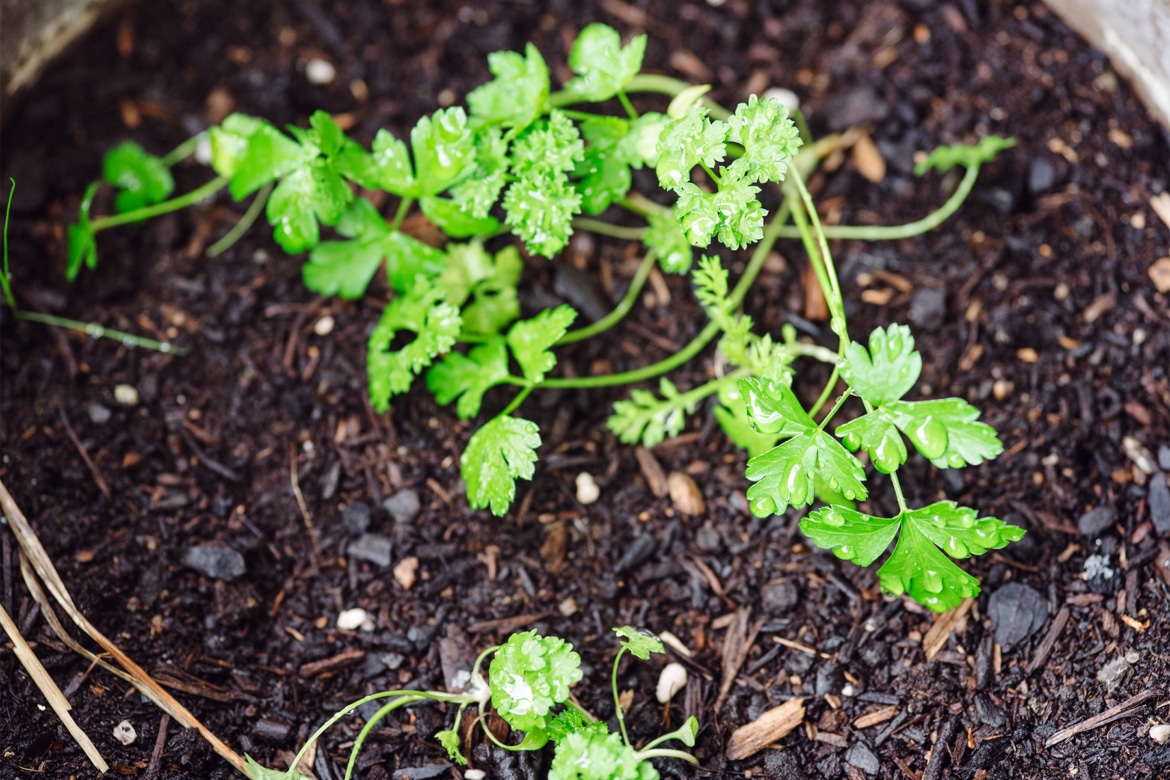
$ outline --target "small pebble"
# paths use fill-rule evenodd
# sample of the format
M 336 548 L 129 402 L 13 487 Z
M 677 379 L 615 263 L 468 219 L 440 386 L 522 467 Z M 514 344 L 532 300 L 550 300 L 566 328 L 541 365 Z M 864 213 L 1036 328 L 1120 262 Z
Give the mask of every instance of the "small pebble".
M 420 511 L 421 505 L 418 493 L 412 489 L 406 489 L 383 501 L 383 507 L 397 522 L 406 523 L 413 521 Z
M 845 761 L 852 766 L 869 775 L 876 775 L 881 767 L 877 758 L 870 749 L 863 744 L 859 742 L 851 746 L 845 755 Z
M 486 772 L 481 769 L 468 769 L 463 772 L 464 780 L 486 780 Z
M 336 68 L 329 62 L 319 58 L 315 58 L 308 61 L 305 72 L 307 80 L 312 84 L 319 85 L 330 84 L 336 76 Z
M 1119 687 L 1127 683 L 1133 672 L 1132 666 L 1124 657 L 1118 656 L 1099 670 L 1096 679 L 1105 686 L 1107 694 L 1111 694 Z
M 675 661 L 662 668 L 656 689 L 656 697 L 660 703 L 665 704 L 671 700 L 674 695 L 686 685 L 688 678 L 688 673 L 685 667 Z
M 229 547 L 217 545 L 200 545 L 189 547 L 185 550 L 182 557 L 182 563 L 187 566 L 198 571 L 208 577 L 228 581 L 232 580 L 244 574 L 246 570 L 244 558 L 239 552 Z
M 372 615 L 362 608 L 353 608 L 342 611 L 338 616 L 336 623 L 338 629 L 351 631 L 359 629 L 363 631 L 372 631 L 375 626 Z
M 114 738 L 121 744 L 125 746 L 129 746 L 135 742 L 137 738 L 136 732 L 132 725 L 127 720 L 123 720 L 114 727 L 113 734 Z
M 315 334 L 322 337 L 330 334 L 333 330 L 335 326 L 335 319 L 330 315 L 325 315 L 318 319 L 314 324 L 313 329 Z
M 668 487 L 671 500 L 674 505 L 682 514 L 694 516 L 705 513 L 705 503 L 702 495 L 693 479 L 688 475 L 682 472 L 674 471 L 668 477 Z
M 369 506 L 363 502 L 357 501 L 348 505 L 342 510 L 341 515 L 342 522 L 348 532 L 360 534 L 366 532 L 370 526 L 371 518 L 371 511 Z
M 565 617 L 570 617 L 578 612 L 579 608 L 577 603 L 573 597 L 569 597 L 561 601 L 558 607 L 558 611 Z
M 404 590 L 408 590 L 415 584 L 419 560 L 416 556 L 411 556 L 404 559 L 394 566 L 393 575 L 396 581 L 401 585 Z
M 109 421 L 112 415 L 111 411 L 106 407 L 97 403 L 92 403 L 87 406 L 87 411 L 92 422 L 96 424 L 102 424 Z
M 1006 653 L 1040 629 L 1047 620 L 1048 612 L 1046 600 L 1035 589 L 1020 583 L 1008 583 L 994 592 L 989 599 L 988 611 L 995 633 L 995 640 Z
M 351 557 L 373 563 L 381 567 L 389 566 L 391 562 L 392 541 L 387 537 L 375 534 L 364 534 L 352 542 L 347 548 L 347 552 Z
M 1159 745 L 1165 744 L 1170 738 L 1170 724 L 1158 724 L 1151 727 L 1149 731 L 1149 737 Z
M 137 390 L 134 386 L 127 384 L 117 384 L 114 389 L 114 397 L 117 402 L 124 406 L 136 406 L 139 401 L 139 394 Z
M 583 505 L 589 505 L 594 503 L 600 498 L 600 489 L 592 475 L 586 472 L 582 472 L 577 475 L 576 480 L 576 495 L 577 501 Z
M 1167 484 L 1167 475 L 1157 471 L 1151 478 L 1149 487 L 1148 504 L 1151 520 L 1158 534 L 1163 537 L 1170 536 L 1170 488 Z
M 1081 516 L 1077 522 L 1078 530 L 1086 537 L 1090 539 L 1096 539 L 1113 526 L 1116 516 L 1116 510 L 1111 504 L 1093 509 Z

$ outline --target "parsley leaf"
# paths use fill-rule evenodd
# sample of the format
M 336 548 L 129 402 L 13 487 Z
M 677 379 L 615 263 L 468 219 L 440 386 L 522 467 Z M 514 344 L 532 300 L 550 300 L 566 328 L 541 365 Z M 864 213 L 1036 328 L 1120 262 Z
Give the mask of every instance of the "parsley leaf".
M 789 506 L 800 508 L 814 501 L 816 480 L 823 479 L 830 489 L 841 492 L 849 500 L 863 500 L 867 495 L 864 470 L 859 462 L 836 440 L 819 428 L 808 415 L 788 387 L 757 378 L 740 379 L 740 391 L 746 400 L 749 415 L 759 431 L 792 438 L 768 451 L 749 460 L 746 475 L 754 484 L 746 493 L 753 514 L 763 517 L 784 512 Z
M 531 253 L 550 258 L 563 248 L 572 232 L 571 222 L 573 215 L 580 210 L 581 195 L 562 176 L 535 175 L 525 177 L 509 186 L 502 203 L 506 213 L 505 221 L 524 242 Z
M 1012 542 L 1022 539 L 1025 533 L 1024 529 L 992 517 L 980 518 L 974 509 L 960 506 L 951 501 L 940 501 L 912 511 L 905 514 L 906 521 L 914 523 L 920 532 L 953 558 L 964 558 L 985 553 L 988 549 L 999 549 Z
M 979 581 L 965 572 L 944 555 L 913 523 L 903 523 L 902 531 L 892 554 L 878 571 L 881 587 L 893 595 L 907 594 L 913 599 L 936 612 L 944 612 L 959 605 L 963 599 L 977 596 L 980 591 Z
M 500 125 L 511 129 L 512 134 L 519 133 L 545 112 L 550 88 L 548 68 L 540 52 L 532 43 L 528 43 L 524 55 L 510 51 L 498 51 L 488 55 L 488 68 L 495 78 L 466 95 L 473 126 Z
M 547 120 L 542 120 L 533 124 L 515 140 L 511 148 L 512 173 L 519 177 L 535 174 L 565 173 L 573 170 L 584 154 L 584 146 L 580 132 L 563 111 L 553 110 Z
M 427 385 L 440 405 L 446 405 L 459 398 L 456 410 L 459 417 L 465 420 L 479 413 L 483 396 L 490 388 L 503 381 L 509 376 L 507 350 L 503 338 L 495 337 L 475 347 L 465 356 L 458 352 L 449 352 L 443 360 L 428 370 L 426 378 Z
M 567 642 L 557 637 L 542 637 L 534 630 L 512 634 L 504 644 L 497 649 L 489 667 L 489 681 L 492 704 L 497 712 L 513 729 L 528 732 L 544 731 L 552 717 L 551 709 L 569 698 L 570 686 L 581 680 L 580 657 Z
M 740 103 L 735 112 L 727 121 L 729 127 L 728 140 L 741 144 L 744 148 L 744 154 L 729 166 L 728 170 L 733 176 L 758 183 L 783 181 L 789 164 L 801 146 L 799 132 L 789 116 L 789 109 L 778 101 L 770 98 L 760 99 L 753 93 L 746 103 Z
M 625 744 L 619 734 L 591 731 L 571 733 L 560 743 L 549 769 L 548 780 L 658 780 L 659 774 L 650 762 L 640 760 L 635 754 L 633 748 Z
M 860 566 L 868 566 L 884 553 L 900 528 L 901 516 L 886 518 L 874 517 L 848 508 L 837 506 L 828 506 L 811 512 L 800 524 L 801 530 L 819 547 L 830 550 L 840 559 L 850 561 Z
M 68 252 L 66 272 L 67 280 L 71 282 L 76 278 L 83 264 L 91 270 L 95 268 L 97 263 L 96 240 L 91 224 L 90 211 L 100 183 L 95 181 L 88 186 L 79 206 L 78 221 L 68 226 L 67 239 Z
M 115 210 L 120 213 L 134 210 L 163 201 L 174 191 L 174 182 L 171 172 L 161 157 L 149 154 L 139 144 L 127 141 L 113 148 L 105 156 L 103 164 L 103 177 L 106 182 L 119 189 L 115 199 Z
M 970 168 L 990 161 L 1001 151 L 1014 147 L 1017 139 L 990 135 L 981 137 L 977 144 L 958 144 L 938 147 L 914 167 L 915 176 L 920 176 L 933 168 L 944 174 L 956 165 Z
M 392 230 L 370 202 L 364 198 L 357 198 L 340 218 L 337 229 L 340 234 L 353 240 L 323 242 L 311 250 L 309 261 L 302 268 L 303 281 L 308 288 L 323 295 L 338 295 L 343 298 L 356 299 L 363 295 L 383 259 L 387 260 L 387 278 L 395 291 L 404 292 L 412 285 L 418 275 L 433 277 L 442 270 L 445 258 L 443 252 L 396 230 Z
M 434 358 L 450 349 L 460 333 L 461 324 L 458 309 L 443 300 L 441 291 L 421 277 L 410 291 L 391 300 L 387 305 L 378 324 L 369 337 L 367 364 L 371 403 L 378 412 L 386 412 L 391 396 L 405 392 L 409 387 L 414 375 L 430 364 Z M 414 340 L 397 350 L 392 350 L 391 346 L 396 336 L 403 332 L 414 333 Z
M 868 350 L 858 342 L 851 342 L 846 348 L 844 360 L 841 369 L 843 378 L 859 396 L 876 407 L 899 399 L 914 386 L 920 376 L 922 365 L 921 355 L 914 349 L 914 339 L 906 325 L 892 324 L 887 328 L 877 328 L 870 334 Z
M 632 181 L 629 161 L 625 158 L 622 141 L 627 137 L 630 129 L 630 121 L 614 117 L 598 117 L 586 120 L 581 126 L 581 131 L 588 143 L 583 156 L 574 173 L 581 180 L 576 185 L 582 197 L 582 208 L 588 214 L 600 214 L 614 201 L 623 197 L 628 193 Z
M 405 143 L 384 128 L 378 130 L 373 141 L 371 153 L 367 153 L 357 144 L 345 147 L 339 155 L 338 166 L 343 174 L 363 187 L 373 190 L 384 190 L 402 196 L 416 197 L 420 192 L 420 188 L 414 176 L 410 159 Z
M 620 36 L 613 28 L 601 23 L 594 23 L 585 27 L 577 37 L 569 57 L 569 64 L 574 73 L 580 74 L 565 85 L 567 91 L 588 102 L 602 102 L 622 91 L 627 83 L 640 71 L 647 41 L 646 34 L 635 36 L 628 45 L 622 48 Z
M 253 780 L 309 780 L 310 776 L 293 768 L 286 770 L 277 770 L 268 768 L 258 763 L 249 755 L 245 753 L 245 764 L 249 778 Z
M 500 228 L 498 220 L 490 215 L 480 218 L 462 209 L 460 204 L 450 199 L 432 196 L 421 198 L 419 202 L 420 209 L 427 218 L 447 235 L 454 238 L 463 238 L 475 236 L 491 236 L 498 232 Z
M 211 151 L 211 166 L 218 175 L 231 179 L 235 177 L 247 153 L 251 137 L 266 125 L 279 136 L 279 132 L 261 119 L 238 113 L 233 113 L 225 118 L 220 125 L 211 127 L 208 132 Z
M 713 408 L 714 417 L 726 435 L 739 448 L 747 450 L 749 457 L 754 457 L 775 447 L 779 437 L 759 432 L 752 424 L 748 415 L 745 402 L 735 385 L 724 385 L 720 390 L 718 396 L 720 404 Z
M 680 224 L 677 216 L 672 209 L 667 212 L 652 214 L 647 217 L 648 227 L 642 242 L 647 248 L 656 252 L 659 265 L 664 272 L 678 274 L 686 273 L 692 267 L 693 249 Z
M 694 412 L 694 402 L 680 400 L 680 394 L 672 382 L 664 377 L 660 379 L 659 390 L 664 399 L 660 401 L 653 392 L 643 389 L 632 389 L 630 400 L 622 400 L 614 403 L 614 413 L 607 419 L 607 428 L 626 444 L 641 442 L 644 447 L 654 447 L 668 437 L 677 436 L 685 426 L 686 415 Z
M 547 309 L 531 319 L 519 322 L 512 326 L 507 336 L 507 341 L 527 380 L 533 383 L 540 382 L 546 373 L 556 365 L 556 356 L 549 350 L 563 336 L 578 314 L 569 305 L 561 305 L 554 309 Z
M 860 448 L 868 453 L 875 468 L 882 473 L 889 474 L 897 470 L 906 459 L 908 454 L 900 433 L 888 411 L 880 407 L 839 427 L 834 431 L 838 437 L 842 437 L 845 445 L 849 450 L 855 452 Z
M 993 427 L 977 421 L 980 414 L 979 410 L 961 399 L 952 398 L 918 402 L 897 402 L 888 406 L 892 420 L 906 435 L 914 446 L 938 468 L 957 468 L 966 465 L 978 465 L 985 460 L 997 457 L 1004 448 Z
M 700 163 L 710 168 L 724 159 L 726 152 L 726 139 L 729 128 L 723 121 L 707 119 L 708 111 L 704 106 L 695 105 L 690 108 L 685 115 L 668 123 L 663 129 L 657 145 L 658 158 L 656 172 L 661 186 L 665 189 L 677 191 L 685 183 L 689 183 L 691 170 Z
M 505 248 L 494 256 L 487 252 L 479 240 L 462 244 L 450 244 L 447 248 L 447 266 L 435 283 L 444 293 L 445 299 L 454 306 L 462 307 L 463 330 L 467 333 L 481 335 L 495 334 L 520 315 L 520 308 L 516 287 L 522 271 L 522 262 L 516 248 L 511 246 Z
M 620 645 L 641 660 L 648 660 L 651 654 L 660 654 L 665 652 L 663 644 L 657 636 L 648 630 L 627 626 L 612 628 L 621 638 Z
M 572 705 L 558 712 L 548 723 L 547 731 L 550 740 L 559 745 L 568 735 L 576 733 L 594 733 L 605 734 L 609 733 L 607 726 L 604 721 L 587 721 L 581 711 Z
M 478 219 L 486 218 L 507 181 L 508 160 L 507 155 L 509 143 L 500 127 L 489 126 L 479 129 L 475 135 L 475 147 L 476 167 L 473 175 L 450 188 L 452 197 L 463 211 Z
M 449 758 L 457 764 L 462 765 L 466 765 L 467 761 L 460 750 L 460 738 L 458 733 L 453 729 L 436 732 L 434 736 L 447 752 Z
M 534 474 L 537 457 L 536 449 L 541 443 L 538 427 L 529 420 L 503 415 L 495 418 L 473 434 L 461 459 L 461 469 L 467 488 L 469 503 L 473 509 L 489 507 L 495 516 L 503 516 L 515 496 L 515 478 L 530 480 Z
M 692 182 L 683 182 L 676 190 L 679 195 L 675 210 L 687 240 L 695 246 L 705 249 L 716 235 L 722 243 L 730 249 L 739 249 L 758 241 L 763 235 L 763 219 L 766 214 L 756 197 L 760 189 L 742 179 L 724 179 L 718 192 L 706 193 Z

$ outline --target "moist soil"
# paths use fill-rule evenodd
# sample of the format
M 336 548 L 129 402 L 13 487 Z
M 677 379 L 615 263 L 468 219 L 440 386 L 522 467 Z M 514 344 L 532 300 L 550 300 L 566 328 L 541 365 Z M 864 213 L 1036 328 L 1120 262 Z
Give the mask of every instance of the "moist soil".
M 1167 231 L 1149 201 L 1168 187 L 1168 139 L 1105 60 L 1038 4 L 955 2 L 592 3 L 146 2 L 96 32 L 47 76 L 6 130 L 2 175 L 17 179 L 9 243 L 17 293 L 26 306 L 176 342 L 186 356 L 160 354 L 13 320 L 4 310 L 0 477 L 20 502 L 83 612 L 232 748 L 281 767 L 310 731 L 345 703 L 380 688 L 445 686 L 463 659 L 519 629 L 536 628 L 574 643 L 587 671 L 576 695 L 601 718 L 613 716 L 607 681 L 615 624 L 672 632 L 690 650 L 688 687 L 664 710 L 652 697 L 662 660 L 624 665 L 619 686 L 636 691 L 629 720 L 639 741 L 693 714 L 700 719 L 699 770 L 659 761 L 666 776 L 816 778 L 1149 778 L 1170 776 L 1170 749 L 1147 734 L 1170 716 L 1170 553 L 1162 472 L 1170 468 L 1170 327 L 1167 296 L 1156 291 L 1148 268 L 1167 251 Z M 244 211 L 228 199 L 99 236 L 100 268 L 65 284 L 63 231 L 106 149 L 128 137 L 161 154 L 233 109 L 301 125 L 317 107 L 338 114 L 364 143 L 382 126 L 403 137 L 418 116 L 455 101 L 488 78 L 485 55 L 536 41 L 562 82 L 566 46 L 592 20 L 650 34 L 647 68 L 711 85 L 725 105 L 774 85 L 796 92 L 816 134 L 862 127 L 887 168 L 846 152 L 810 182 L 827 220 L 896 225 L 941 204 L 955 179 L 911 176 L 916 153 L 993 132 L 1020 142 L 984 171 L 972 198 L 941 230 L 895 243 L 835 245 L 855 336 L 892 321 L 910 322 L 924 356 L 923 393 L 972 399 L 1000 432 L 1007 451 L 993 463 L 944 474 L 916 457 L 904 471 L 911 505 L 949 497 L 1027 528 L 1025 541 L 965 564 L 985 589 L 929 661 L 923 649 L 935 616 L 879 591 L 875 575 L 810 547 L 798 531 L 798 512 L 762 522 L 746 513 L 744 459 L 701 409 L 682 435 L 652 450 L 663 471 L 690 475 L 704 502 L 693 516 L 653 490 L 632 448 L 620 445 L 603 425 L 618 391 L 542 393 L 523 408 L 545 433 L 541 464 L 506 518 L 468 510 L 457 463 L 473 427 L 417 391 L 377 416 L 364 399 L 364 346 L 385 294 L 350 303 L 316 297 L 299 284 L 300 268 L 258 227 L 220 258 L 203 253 Z M 21 581 L 14 538 L 3 531 L 3 602 L 73 705 L 73 714 L 121 777 L 223 778 L 230 767 L 124 683 L 75 656 L 49 631 Z M 97 776 L 10 651 L 0 652 L 0 776 Z M 565 350 L 560 370 L 582 374 L 639 367 L 686 343 L 705 321 L 683 279 L 670 278 L 606 336 Z M 421 705 L 383 722 L 360 760 L 360 778 L 459 776 L 431 736 L 452 713 Z M 638 248 L 586 237 L 567 254 L 576 275 L 528 262 L 528 310 L 565 296 L 621 296 Z M 781 242 L 745 307 L 771 333 L 790 321 L 807 337 L 829 344 L 797 242 Z M 793 696 L 805 699 L 805 724 L 775 745 L 739 763 L 724 757 L 731 732 Z M 318 778 L 338 778 L 359 723 L 348 720 L 328 734 L 313 766 Z M 495 777 L 543 777 L 548 759 L 516 759 L 478 745 L 475 762 Z M 1048 737 L 1149 690 L 1124 716 L 1046 748 Z M 681 389 L 703 383 L 715 368 L 712 350 L 671 377 Z M 373 631 L 338 631 L 338 613 L 359 606 L 373 615 Z M 578 504 L 574 479 L 583 471 L 597 478 L 600 500 Z M 310 84 L 305 64 L 316 57 L 335 65 L 331 84 Z M 206 181 L 206 170 L 190 162 L 176 169 L 180 192 Z M 892 515 L 894 495 L 875 477 L 871 511 Z M 814 364 L 795 383 L 810 400 L 826 373 Z M 226 567 L 218 579 L 187 564 L 199 553 Z M 138 732 L 130 746 L 112 738 L 123 719 Z M 138 405 L 119 404 L 115 386 L 134 387 Z

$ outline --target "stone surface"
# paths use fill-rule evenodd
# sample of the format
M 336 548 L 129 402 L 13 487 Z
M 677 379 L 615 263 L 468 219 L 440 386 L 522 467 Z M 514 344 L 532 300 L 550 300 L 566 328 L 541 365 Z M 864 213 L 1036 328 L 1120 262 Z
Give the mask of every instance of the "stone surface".
M 406 523 L 413 521 L 421 509 L 421 504 L 418 492 L 410 488 L 400 491 L 393 496 L 383 501 L 383 507 L 397 522 Z
M 1118 656 L 1103 666 L 1097 674 L 1097 680 L 1105 686 L 1106 694 L 1112 694 L 1114 690 L 1126 683 L 1133 674 L 1133 667 L 1124 657 Z
M 1047 602 L 1041 594 L 1029 586 L 1013 582 L 1005 585 L 994 592 L 989 600 L 988 611 L 995 633 L 995 640 L 1006 653 L 1040 629 L 1048 618 Z
M 351 557 L 373 563 L 381 567 L 387 567 L 391 564 L 392 542 L 388 537 L 368 533 L 351 542 L 346 551 Z
M 771 613 L 784 613 L 788 611 L 798 602 L 799 592 L 797 588 L 792 582 L 782 579 L 777 579 L 768 582 L 761 589 L 761 599 L 764 609 Z
M 98 403 L 92 403 L 87 406 L 87 412 L 92 422 L 96 424 L 103 424 L 109 421 L 112 415 L 110 409 Z
M 367 531 L 370 525 L 371 519 L 371 511 L 369 506 L 363 502 L 358 501 L 347 505 L 342 511 L 341 516 L 342 522 L 347 531 L 354 533 L 363 533 Z
M 1116 519 L 1116 509 L 1110 505 L 1095 508 L 1082 515 L 1077 522 L 1078 529 L 1086 538 L 1095 539 L 1112 527 Z
M 246 570 L 245 562 L 243 556 L 233 548 L 216 545 L 201 545 L 186 548 L 182 557 L 183 564 L 211 578 L 230 581 L 244 574 Z
M 878 759 L 868 747 L 859 742 L 850 747 L 845 755 L 845 761 L 849 764 L 861 770 L 869 775 L 874 775 L 878 773 L 880 766 Z
M 1150 516 L 1158 535 L 1163 536 L 1170 535 L 1170 488 L 1167 484 L 1167 476 L 1162 473 L 1155 473 L 1151 479 L 1149 489 L 1148 501 Z
M 946 310 L 946 293 L 942 290 L 924 287 L 916 290 L 914 294 L 910 305 L 909 316 L 913 323 L 924 329 L 934 329 L 941 325 Z

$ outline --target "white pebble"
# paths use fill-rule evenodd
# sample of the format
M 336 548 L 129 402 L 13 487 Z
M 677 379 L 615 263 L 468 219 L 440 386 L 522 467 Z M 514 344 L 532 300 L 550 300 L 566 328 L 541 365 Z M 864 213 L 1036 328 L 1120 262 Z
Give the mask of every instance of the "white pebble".
M 584 505 L 588 505 L 596 502 L 600 496 L 600 489 L 592 475 L 586 472 L 582 472 L 577 475 L 576 480 L 576 497 L 578 502 Z
M 136 406 L 139 401 L 139 396 L 138 392 L 134 386 L 127 384 L 117 384 L 114 389 L 114 398 L 120 404 L 126 406 Z
M 337 621 L 337 627 L 342 630 L 355 630 L 372 631 L 375 626 L 372 616 L 365 610 L 361 608 L 353 608 L 342 611 L 338 616 Z
M 686 685 L 688 678 L 687 668 L 676 662 L 672 662 L 663 667 L 656 688 L 656 696 L 658 701 L 663 704 L 669 702 L 674 695 Z
M 762 97 L 774 99 L 791 109 L 796 110 L 800 108 L 800 101 L 796 93 L 789 89 L 777 87 L 768 88 L 764 93 Z
M 194 154 L 195 161 L 203 165 L 210 165 L 213 157 L 209 133 L 200 133 Z
M 1170 737 L 1170 724 L 1158 724 L 1150 728 L 1149 733 L 1150 738 L 1159 744 L 1165 744 Z
M 330 334 L 335 326 L 335 319 L 330 315 L 325 315 L 316 321 L 313 328 L 315 334 L 322 337 Z
M 485 780 L 486 776 L 486 772 L 481 769 L 468 769 L 463 772 L 463 776 L 465 780 Z
M 306 78 L 311 84 L 321 85 L 332 83 L 336 75 L 336 68 L 329 62 L 320 58 L 315 58 L 308 61 L 306 65 Z
M 113 734 L 114 738 L 122 745 L 127 746 L 135 742 L 137 738 L 136 732 L 132 725 L 127 720 L 123 720 L 114 727 Z

